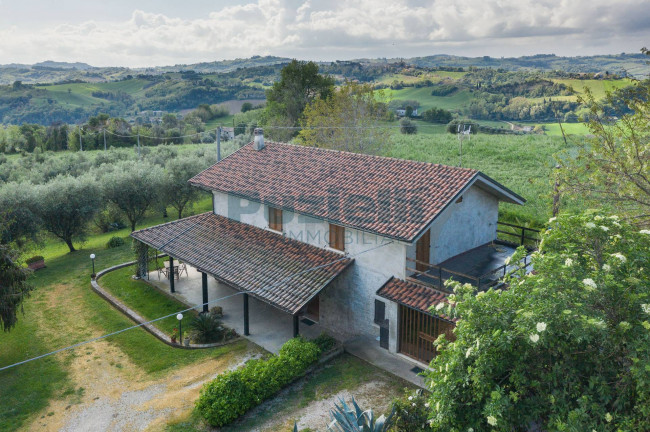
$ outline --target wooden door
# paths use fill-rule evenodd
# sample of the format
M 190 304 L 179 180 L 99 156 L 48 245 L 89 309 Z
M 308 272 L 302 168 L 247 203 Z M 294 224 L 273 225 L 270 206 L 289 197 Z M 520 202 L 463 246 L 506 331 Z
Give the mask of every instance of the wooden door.
M 312 299 L 307 305 L 306 309 L 306 313 L 307 317 L 313 321 L 319 322 L 319 295 L 318 295 Z
M 430 230 L 427 230 L 423 236 L 417 241 L 416 246 L 416 260 L 420 261 L 416 264 L 416 270 L 421 271 L 426 271 L 430 268 L 427 265 L 419 263 L 420 262 L 427 263 L 430 263 Z
M 399 352 L 424 363 L 429 363 L 437 354 L 435 347 L 433 343 L 441 333 L 445 333 L 448 340 L 452 341 L 456 339 L 453 332 L 454 324 L 441 320 L 429 313 L 425 313 L 400 304 L 398 318 Z

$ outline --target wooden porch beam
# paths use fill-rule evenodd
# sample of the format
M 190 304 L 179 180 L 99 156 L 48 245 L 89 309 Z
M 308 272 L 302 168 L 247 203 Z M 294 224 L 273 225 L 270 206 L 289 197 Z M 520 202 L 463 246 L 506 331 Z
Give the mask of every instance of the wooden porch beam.
M 296 315 L 293 315 L 293 336 L 294 338 L 299 336 L 299 318 L 298 314 L 294 314 Z
M 247 293 L 243 293 L 243 300 L 244 322 L 244 335 L 248 336 L 249 334 L 250 336 L 249 329 L 249 306 L 248 299 L 249 297 Z
M 174 266 L 174 260 L 172 256 L 170 254 L 169 259 L 169 273 L 170 289 L 171 293 L 175 293 L 175 287 L 174 270 L 173 272 Z
M 209 310 L 208 304 L 208 282 L 207 273 L 203 272 L 201 272 L 202 276 L 202 299 L 203 307 L 202 311 L 206 314 Z

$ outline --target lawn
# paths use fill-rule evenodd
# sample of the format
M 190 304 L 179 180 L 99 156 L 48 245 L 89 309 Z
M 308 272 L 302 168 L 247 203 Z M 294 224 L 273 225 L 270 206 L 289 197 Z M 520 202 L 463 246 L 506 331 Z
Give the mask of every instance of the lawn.
M 96 253 L 96 271 L 133 259 L 133 253 L 129 242 L 118 248 L 106 249 L 105 244 L 112 235 L 128 236 L 127 229 L 116 232 L 92 235 L 78 252 L 69 253 L 65 244 L 49 238 L 37 252 L 45 257 L 47 268 L 34 273 L 30 281 L 36 289 L 24 303 L 24 314 L 19 315 L 18 325 L 10 332 L 0 334 L 0 367 L 15 363 L 50 351 L 131 326 L 133 322 L 116 310 L 90 289 L 89 279 L 91 271 L 90 253 Z M 51 398 L 58 399 L 75 396 L 70 381 L 68 369 L 71 362 L 84 348 L 78 348 L 0 372 L 0 430 L 16 430 L 46 406 Z M 135 329 L 106 339 L 127 356 L 129 360 L 149 376 L 155 377 L 173 368 L 189 364 L 202 359 L 223 355 L 230 347 L 206 350 L 180 350 L 169 346 L 156 339 L 143 329 Z M 152 215 L 137 227 L 153 226 L 165 220 L 158 215 Z M 211 200 L 205 199 L 196 206 L 196 213 L 210 208 Z
M 515 136 L 511 135 L 489 135 L 479 134 L 463 141 L 463 166 L 479 170 L 527 199 L 527 203 L 523 206 L 508 204 L 500 204 L 500 219 L 516 223 L 533 222 L 537 225 L 541 225 L 550 217 L 553 171 L 555 164 L 553 155 L 568 148 L 561 137 L 538 135 Z M 455 166 L 459 165 L 459 142 L 455 134 L 441 134 L 435 135 L 419 134 L 410 136 L 397 133 L 393 137 L 393 144 L 386 155 L 399 158 L 410 159 Z M 580 210 L 580 203 L 570 202 L 563 202 L 563 210 Z M 569 149 L 573 148 L 569 140 Z
M 151 320 L 163 316 L 172 314 L 188 308 L 184 304 L 165 295 L 144 281 L 131 278 L 135 271 L 135 266 L 129 266 L 109 273 L 99 279 L 98 283 L 110 293 L 147 320 Z M 170 317 L 156 322 L 153 324 L 166 334 L 171 334 L 172 330 L 178 327 L 178 321 L 174 315 Z M 193 317 L 197 315 L 196 310 L 185 313 L 182 321 L 183 329 L 188 330 Z

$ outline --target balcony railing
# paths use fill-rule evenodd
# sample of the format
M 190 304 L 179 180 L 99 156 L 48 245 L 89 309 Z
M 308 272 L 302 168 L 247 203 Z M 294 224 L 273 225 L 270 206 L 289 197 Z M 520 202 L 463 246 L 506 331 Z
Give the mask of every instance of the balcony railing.
M 513 245 L 520 246 L 525 246 L 530 249 L 535 249 L 540 240 L 540 230 L 503 222 L 497 222 L 497 238 L 500 240 Z
M 407 264 L 406 271 L 411 274 L 406 278 L 416 282 L 433 286 L 442 291 L 449 292 L 444 285 L 445 280 L 453 279 L 462 283 L 469 283 L 476 286 L 478 290 L 486 290 L 491 287 L 499 285 L 508 272 L 518 269 L 523 269 L 527 271 L 531 269 L 531 261 L 528 254 L 518 262 L 505 263 L 480 275 L 472 275 L 457 271 L 438 265 L 431 264 L 406 257 L 407 262 L 414 263 L 416 268 L 412 268 Z M 502 225 L 503 229 L 497 229 L 497 233 L 502 235 L 494 242 L 516 247 L 522 245 L 526 247 L 529 253 L 536 250 L 539 239 L 539 230 L 507 223 L 498 222 L 498 227 Z

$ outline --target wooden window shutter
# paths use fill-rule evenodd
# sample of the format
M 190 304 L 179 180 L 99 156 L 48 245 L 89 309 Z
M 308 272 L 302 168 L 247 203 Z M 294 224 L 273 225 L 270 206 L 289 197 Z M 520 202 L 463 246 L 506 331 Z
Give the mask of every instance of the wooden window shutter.
M 344 227 L 332 224 L 329 224 L 329 241 L 330 247 L 337 250 L 344 251 L 345 249 L 345 231 Z
M 382 301 L 375 299 L 375 305 L 374 322 L 377 324 L 382 324 L 385 319 L 385 303 Z
M 282 216 L 282 210 L 271 207 L 268 207 L 269 217 L 269 228 L 278 231 L 283 231 Z

